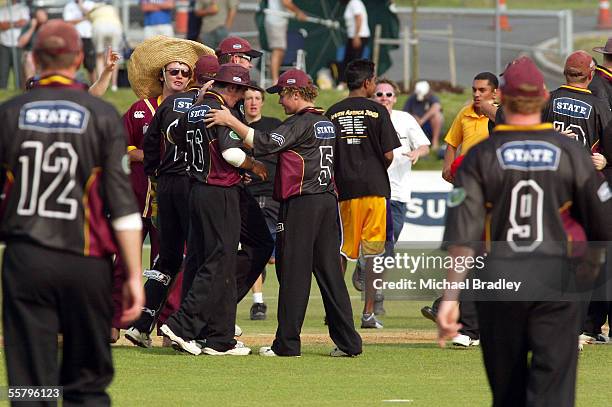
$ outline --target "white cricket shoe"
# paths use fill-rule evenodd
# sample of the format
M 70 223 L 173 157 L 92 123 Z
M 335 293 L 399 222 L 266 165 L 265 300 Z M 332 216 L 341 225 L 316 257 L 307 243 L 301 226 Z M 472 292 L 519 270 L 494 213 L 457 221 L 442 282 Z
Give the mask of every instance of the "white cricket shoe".
M 478 339 L 473 339 L 466 335 L 460 334 L 459 334 L 452 339 L 452 344 L 456 346 L 468 347 L 475 346 L 479 346 L 480 342 Z
M 271 357 L 275 357 L 279 356 L 272 350 L 271 346 L 264 346 L 266 347 L 261 347 L 259 350 L 259 355 L 262 356 Z M 288 356 L 291 357 L 299 358 L 302 356 L 300 355 L 297 355 L 293 356 Z
M 233 336 L 238 337 L 240 337 L 243 333 L 242 329 L 241 328 L 241 327 L 236 324 L 235 325 L 235 335 Z
M 358 355 L 351 355 L 343 351 L 336 347 L 331 351 L 329 355 L 332 357 L 355 357 Z
M 149 334 L 140 331 L 134 327 L 129 327 L 131 328 L 127 329 L 124 335 L 126 339 L 127 339 L 135 345 L 140 347 L 147 348 L 152 348 L 152 341 Z
M 202 351 L 196 343 L 195 340 L 188 341 L 178 336 L 165 324 L 160 327 L 162 334 L 167 337 L 175 343 L 183 350 L 191 354 L 196 356 L 201 355 Z
M 251 348 L 247 347 L 241 342 L 237 342 L 234 348 L 228 350 L 223 352 L 217 351 L 211 348 L 207 347 L 203 348 L 202 351 L 204 354 L 214 356 L 227 356 L 225 355 L 234 356 L 246 356 L 251 354 Z

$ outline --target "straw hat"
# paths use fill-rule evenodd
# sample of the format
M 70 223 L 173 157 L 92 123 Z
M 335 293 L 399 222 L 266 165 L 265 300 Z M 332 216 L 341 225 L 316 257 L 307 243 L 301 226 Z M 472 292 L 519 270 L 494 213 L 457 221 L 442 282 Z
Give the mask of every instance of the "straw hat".
M 163 67 L 172 62 L 180 62 L 189 66 L 192 71 L 199 57 L 203 55 L 215 55 L 214 50 L 200 43 L 193 41 L 169 37 L 160 35 L 148 39 L 139 44 L 134 50 L 128 62 L 128 78 L 132 89 L 139 98 L 149 98 L 159 96 L 162 92 L 162 87 L 159 77 L 160 72 Z

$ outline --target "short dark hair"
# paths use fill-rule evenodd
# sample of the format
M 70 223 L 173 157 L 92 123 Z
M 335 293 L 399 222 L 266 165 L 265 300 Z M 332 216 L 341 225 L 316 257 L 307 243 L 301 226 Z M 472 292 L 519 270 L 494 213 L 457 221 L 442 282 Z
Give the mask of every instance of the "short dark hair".
M 494 90 L 498 88 L 499 84 L 499 83 L 498 79 L 496 75 L 490 72 L 481 72 L 474 77 L 474 80 L 486 80 L 490 83 L 489 84 Z
M 371 61 L 363 59 L 358 59 L 350 62 L 347 66 L 345 70 L 345 75 L 347 86 L 349 90 L 355 90 L 361 88 L 363 84 L 366 80 L 371 79 L 375 76 L 375 64 Z
M 223 55 L 219 55 L 218 58 L 219 65 L 230 63 L 231 59 L 231 57 L 235 54 L 221 54 Z
M 261 95 L 262 101 L 265 101 L 265 92 L 264 92 L 260 90 L 251 88 L 247 88 L 247 90 L 259 93 Z
M 606 62 L 612 62 L 612 54 L 603 54 L 603 61 Z

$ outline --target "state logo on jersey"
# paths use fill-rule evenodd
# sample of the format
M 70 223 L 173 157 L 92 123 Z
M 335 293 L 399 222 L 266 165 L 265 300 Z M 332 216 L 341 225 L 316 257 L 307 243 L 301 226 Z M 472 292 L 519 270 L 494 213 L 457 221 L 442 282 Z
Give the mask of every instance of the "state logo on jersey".
M 583 101 L 567 97 L 561 97 L 553 99 L 553 112 L 563 116 L 567 116 L 575 118 L 584 119 L 589 119 L 592 109 L 591 105 Z
M 331 139 L 336 137 L 335 128 L 332 122 L 328 121 L 319 121 L 314 124 L 315 137 L 319 139 Z
M 524 171 L 556 171 L 559 165 L 561 154 L 560 148 L 550 143 L 543 141 L 513 141 L 502 144 L 496 151 L 500 166 L 504 169 Z
M 202 121 L 204 121 L 206 113 L 211 109 L 210 106 L 206 105 L 200 105 L 198 106 L 193 107 L 187 112 L 188 117 L 187 119 L 189 123 L 196 123 Z
M 19 119 L 19 129 L 24 130 L 32 130 L 47 133 L 63 132 L 80 134 L 84 133 L 87 127 L 90 113 L 85 107 L 73 102 L 64 100 L 57 100 L 55 101 L 37 101 L 24 104 L 21 108 Z
M 192 107 L 193 103 L 193 99 L 191 98 L 175 98 L 173 104 L 173 111 L 180 113 L 185 113 Z

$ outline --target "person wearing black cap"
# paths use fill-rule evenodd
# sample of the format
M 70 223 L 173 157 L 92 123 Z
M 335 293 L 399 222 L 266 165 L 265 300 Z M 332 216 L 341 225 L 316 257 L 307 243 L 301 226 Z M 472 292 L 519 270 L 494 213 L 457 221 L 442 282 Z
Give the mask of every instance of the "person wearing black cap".
M 476 300 L 484 362 L 493 398 L 492 406 L 554 406 L 569 407 L 574 405 L 577 361 L 577 333 L 581 304 L 566 296 L 561 283 L 574 272 L 568 266 L 570 253 L 567 247 L 579 234 L 571 235 L 566 226 L 568 221 L 576 226 L 572 229 L 589 241 L 609 241 L 612 236 L 612 227 L 609 218 L 612 202 L 612 194 L 607 183 L 595 172 L 588 154 L 582 146 L 554 130 L 552 123 L 541 123 L 541 110 L 548 97 L 542 74 L 530 59 L 525 58 L 509 67 L 504 74 L 501 89 L 507 124 L 496 126 L 493 136 L 476 145 L 465 158 L 457 173 L 453 190 L 449 196 L 444 241 L 454 265 L 475 256 L 475 247 L 488 246 L 484 269 L 470 271 L 470 277 L 491 281 L 503 274 L 528 286 L 508 295 L 501 290 L 489 290 L 484 295 L 471 292 Z M 461 289 L 446 289 L 438 313 L 439 344 L 443 347 L 446 340 L 457 334 L 459 328 L 457 302 Z M 585 254 L 576 274 L 591 276 L 597 272 L 602 258 L 601 248 L 575 245 Z M 467 272 L 458 268 L 448 270 L 447 281 L 459 286 L 465 282 Z M 482 230 L 488 230 L 486 242 L 482 242 Z
M 188 248 L 196 255 L 197 269 L 191 286 L 178 311 L 169 317 L 161 329 L 162 333 L 184 350 L 192 354 L 227 355 L 243 356 L 250 354 L 250 349 L 236 342 L 234 338 L 235 329 L 237 293 L 236 268 L 237 258 L 236 250 L 240 237 L 241 212 L 239 206 L 240 196 L 238 185 L 241 181 L 239 169 L 249 170 L 266 179 L 265 165 L 246 155 L 241 149 L 243 141 L 230 128 L 222 126 L 205 127 L 204 116 L 210 109 L 220 109 L 222 105 L 232 109 L 237 101 L 242 99 L 247 88 L 258 88 L 250 84 L 248 69 L 236 64 L 225 64 L 220 67 L 211 89 L 206 92 L 201 102 L 194 105 L 180 118 L 177 126 L 172 128 L 168 136 L 177 146 L 179 152 L 186 152 L 189 176 L 193 179 L 189 200 L 190 227 Z M 206 345 L 202 350 L 194 341 L 200 338 L 206 338 Z
M 339 254 L 340 238 L 337 198 L 333 181 L 334 171 L 333 165 L 336 136 L 335 127 L 323 114 L 323 110 L 314 106 L 314 101 L 318 93 L 307 74 L 297 69 L 291 69 L 281 75 L 276 85 L 266 90 L 270 93 L 280 93 L 279 102 L 290 117 L 274 130 L 267 132 L 256 130 L 245 125 L 226 108 L 209 110 L 207 117 L 208 126 L 226 125 L 232 128 L 247 146 L 254 148 L 255 156 L 278 153 L 278 160 L 274 193 L 274 198 L 281 202 L 276 239 L 276 269 L 279 283 L 278 326 L 273 346 L 260 348 L 260 356 L 301 356 L 300 334 L 308 302 L 313 272 L 319 286 L 325 307 L 330 335 L 337 347 L 331 352 L 331 356 L 355 356 L 362 352 L 361 338 L 355 329 L 349 294 L 342 276 Z
M 123 289 L 123 309 L 120 321 L 127 323 L 139 317 L 144 301 L 140 269 L 141 265 L 140 239 L 142 224 L 128 176 L 125 135 L 119 115 L 112 105 L 87 93 L 85 87 L 73 79 L 83 60 L 82 43 L 74 26 L 59 20 L 49 20 L 39 31 L 34 46 L 33 57 L 42 77 L 32 90 L 0 105 L 0 160 L 8 176 L 1 188 L 5 192 L 0 232 L 5 243 L 2 277 L 3 321 L 4 347 L 9 386 L 63 386 L 63 405 L 85 405 L 110 406 L 110 396 L 105 392 L 114 375 L 108 336 L 113 312 L 111 300 L 112 255 L 117 252 L 116 241 L 125 260 L 127 275 Z M 62 350 L 58 353 L 58 336 L 63 335 Z M 40 404 L 56 404 L 57 400 L 40 400 Z
M 144 312 L 139 319 L 125 333 L 125 337 L 136 345 L 147 348 L 151 346 L 150 334 L 156 322 L 163 324 L 169 315 L 178 309 L 182 297 L 181 292 L 186 293 L 194 276 L 193 267 L 189 267 L 193 254 L 188 253 L 185 275 L 189 276 L 183 281 L 183 274 L 178 274 L 182 263 L 189 229 L 189 212 L 184 208 L 189 196 L 190 185 L 185 154 L 178 152 L 176 147 L 166 137 L 172 127 L 177 125 L 180 117 L 189 110 L 203 85 L 215 76 L 219 68 L 217 57 L 213 55 L 203 55 L 197 60 L 194 70 L 195 85 L 186 91 L 171 95 L 164 100 L 157 110 L 144 136 L 143 146 L 144 156 L 144 173 L 157 184 L 156 192 L 157 204 L 157 227 L 159 231 L 159 254 L 152 269 L 145 272 L 148 278 L 145 287 L 146 299 L 145 308 L 151 312 Z

